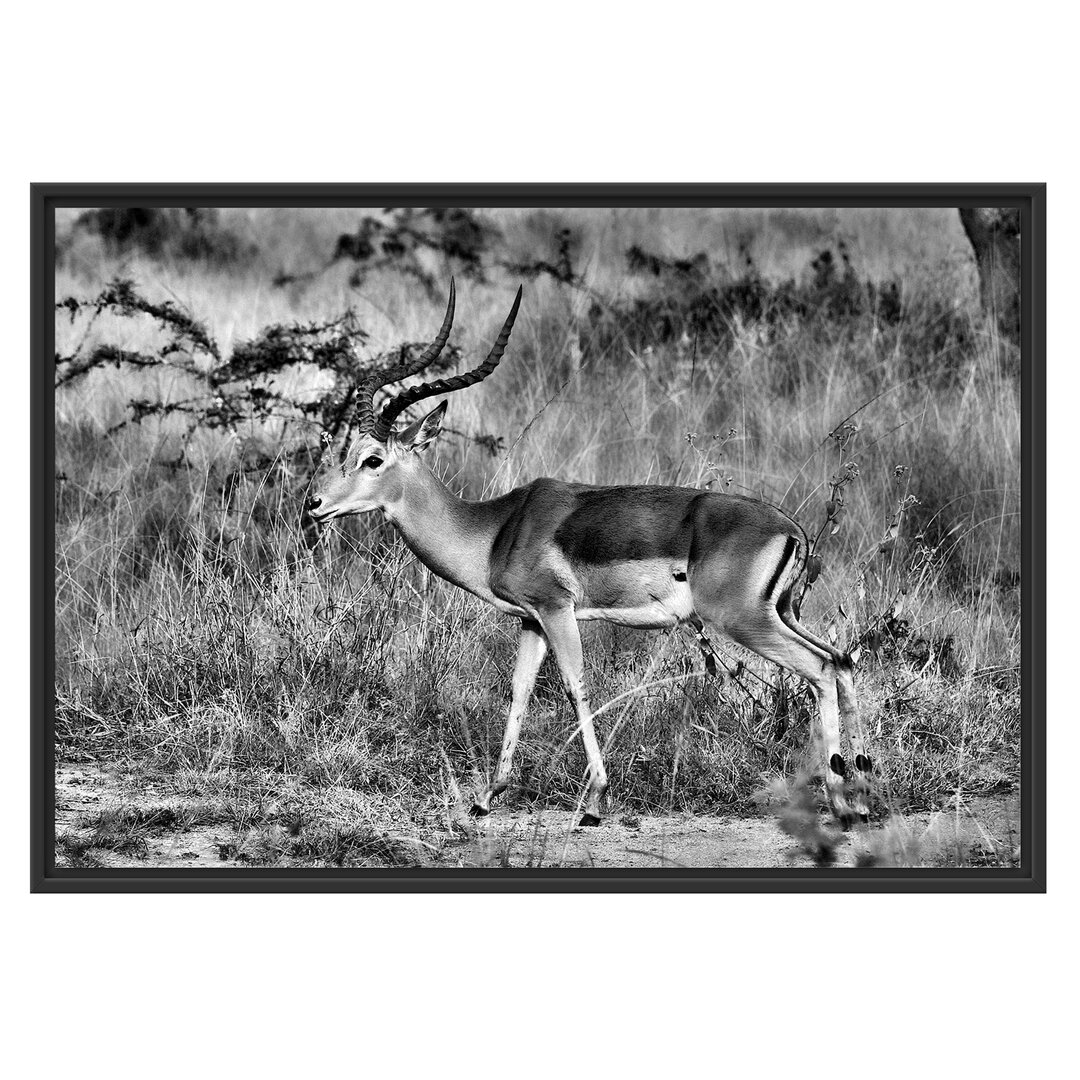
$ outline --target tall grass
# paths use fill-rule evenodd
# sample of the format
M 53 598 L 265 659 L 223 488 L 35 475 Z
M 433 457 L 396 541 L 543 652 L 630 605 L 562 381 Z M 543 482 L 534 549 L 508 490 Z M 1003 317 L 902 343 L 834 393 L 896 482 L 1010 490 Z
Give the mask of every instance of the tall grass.
M 450 399 L 449 428 L 502 437 L 498 454 L 450 432 L 430 454 L 435 471 L 467 499 L 489 498 L 543 474 L 597 484 L 682 484 L 759 495 L 793 512 L 819 540 L 824 569 L 804 601 L 804 620 L 845 648 L 862 648 L 857 685 L 881 781 L 894 801 L 916 807 L 1017 782 L 1019 771 L 1019 393 L 1010 352 L 980 320 L 970 268 L 952 232 L 905 210 L 844 219 L 826 212 L 727 215 L 564 211 L 494 215 L 509 259 L 547 258 L 554 229 L 574 227 L 583 288 L 540 277 L 529 285 L 506 359 L 490 380 Z M 312 433 L 275 420 L 186 437 L 174 416 L 114 430 L 132 397 L 181 393 L 175 376 L 101 369 L 57 393 L 57 731 L 60 754 L 97 760 L 133 759 L 164 774 L 264 769 L 312 790 L 340 784 L 361 793 L 374 818 L 427 821 L 439 816 L 453 792 L 492 767 L 502 734 L 517 627 L 417 565 L 388 526 L 370 517 L 336 526 L 309 548 L 299 519 L 306 476 L 287 451 Z M 661 683 L 624 699 L 600 720 L 615 804 L 640 811 L 746 809 L 762 784 L 803 768 L 813 708 L 804 688 L 734 647 L 717 643 L 732 675 L 726 682 L 701 676 L 698 649 L 681 631 L 646 633 L 587 623 L 583 628 L 590 698 L 598 705 L 634 687 Z M 314 265 L 346 218 L 247 211 L 239 222 L 265 245 L 249 270 L 111 256 L 84 239 L 69 249 L 57 277 L 57 295 L 90 295 L 121 269 L 153 297 L 177 301 L 210 327 L 224 351 L 274 322 L 329 319 L 354 306 L 376 351 L 433 334 L 443 302 L 386 269 L 351 288 L 344 265 L 282 290 L 267 283 L 285 258 Z M 749 258 L 768 298 L 839 236 L 859 280 L 901 277 L 904 295 L 890 320 L 871 309 L 825 320 L 813 311 L 715 319 L 706 334 L 688 313 Z M 511 802 L 572 806 L 580 794 L 586 764 L 554 672 L 544 668 L 521 745 Z M 500 272 L 460 290 L 454 339 L 471 358 L 489 346 L 517 282 Z M 621 255 L 632 243 L 675 260 L 712 244 L 698 292 L 669 287 L 630 274 Z M 103 316 L 88 333 L 126 348 L 151 348 L 154 326 Z M 837 525 L 826 513 L 831 482 L 854 462 Z M 87 326 L 58 317 L 57 351 L 73 351 Z M 270 469 L 236 472 L 254 446 L 275 459 Z M 303 371 L 289 375 L 300 391 L 318 380 Z

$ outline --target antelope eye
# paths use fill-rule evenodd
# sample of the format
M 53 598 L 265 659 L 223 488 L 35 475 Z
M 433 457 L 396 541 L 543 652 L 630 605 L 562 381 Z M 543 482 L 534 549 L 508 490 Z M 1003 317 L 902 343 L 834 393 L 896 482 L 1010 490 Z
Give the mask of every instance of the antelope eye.
M 362 462 L 362 467 L 373 469 L 378 468 L 383 463 L 382 459 L 376 456 L 370 456 Z

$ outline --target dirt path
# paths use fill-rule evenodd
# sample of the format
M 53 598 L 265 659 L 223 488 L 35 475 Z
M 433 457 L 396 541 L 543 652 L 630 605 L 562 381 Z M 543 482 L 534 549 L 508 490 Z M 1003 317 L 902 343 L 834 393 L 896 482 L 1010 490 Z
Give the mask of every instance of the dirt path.
M 813 859 L 799 850 L 773 819 L 688 815 L 634 818 L 631 826 L 613 817 L 596 828 L 573 828 L 575 815 L 566 812 L 549 811 L 533 814 L 494 814 L 476 826 L 477 837 L 456 850 L 450 848 L 441 860 L 442 865 L 482 865 L 661 868 L 666 867 L 771 867 L 814 866 Z
M 477 836 L 459 847 L 445 849 L 436 865 L 482 865 L 596 867 L 791 868 L 819 866 L 806 848 L 785 832 L 773 816 L 754 817 L 681 815 L 606 820 L 599 828 L 573 828 L 574 815 L 556 810 L 539 813 L 492 815 L 476 827 Z M 905 815 L 884 823 L 856 827 L 845 833 L 826 830 L 837 843 L 831 850 L 833 867 L 852 867 L 869 858 L 892 865 L 997 864 L 1016 856 L 1019 843 L 1019 800 L 1012 794 L 1000 799 L 973 799 L 957 810 Z
M 455 827 L 382 831 L 370 860 L 350 858 L 346 865 L 387 865 L 391 863 L 445 867 L 659 867 L 770 868 L 814 867 L 814 858 L 770 816 L 610 816 L 599 828 L 573 828 L 575 816 L 566 811 L 510 812 L 503 810 L 478 821 L 460 821 Z M 298 835 L 272 816 L 263 821 L 214 820 L 199 802 L 142 784 L 136 791 L 111 772 L 96 767 L 67 765 L 56 770 L 57 865 L 82 865 L 219 869 L 232 866 L 306 866 L 335 864 L 331 851 L 324 862 L 316 845 L 290 846 L 289 837 Z M 842 834 L 834 833 L 833 866 L 850 867 L 869 856 L 888 865 L 996 865 L 1015 857 L 1019 844 L 1019 796 L 1013 791 L 997 797 L 976 798 L 938 812 L 907 814 Z

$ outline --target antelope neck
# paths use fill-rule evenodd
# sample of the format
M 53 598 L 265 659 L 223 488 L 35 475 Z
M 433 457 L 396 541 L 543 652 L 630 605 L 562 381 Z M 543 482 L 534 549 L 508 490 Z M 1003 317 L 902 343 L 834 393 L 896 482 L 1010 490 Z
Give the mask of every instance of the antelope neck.
M 430 570 L 454 584 L 469 591 L 486 597 L 488 593 L 488 556 L 499 525 L 486 511 L 489 504 L 482 502 L 472 503 L 455 496 L 426 466 L 422 465 L 404 479 L 401 492 L 397 499 L 382 508 L 384 515 L 398 530 L 408 547 Z

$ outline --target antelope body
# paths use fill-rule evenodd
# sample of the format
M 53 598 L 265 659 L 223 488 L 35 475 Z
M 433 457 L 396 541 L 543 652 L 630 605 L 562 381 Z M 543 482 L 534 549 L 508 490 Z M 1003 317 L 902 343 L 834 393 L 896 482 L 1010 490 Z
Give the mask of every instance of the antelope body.
M 745 647 L 801 676 L 811 685 L 819 704 L 826 762 L 826 789 L 834 812 L 845 823 L 853 814 L 842 791 L 847 768 L 839 750 L 841 712 L 855 751 L 856 812 L 864 813 L 871 766 L 863 747 L 849 658 L 799 624 L 791 597 L 808 555 L 806 537 L 795 521 L 771 505 L 740 496 L 669 486 L 593 486 L 543 478 L 488 501 L 468 502 L 449 492 L 420 456 L 438 435 L 447 402 L 399 432 L 393 429 L 397 416 L 413 402 L 473 385 L 494 370 L 505 349 L 521 299 L 521 291 L 486 362 L 465 375 L 415 386 L 391 399 L 375 418 L 372 399 L 377 388 L 420 372 L 436 358 L 450 334 L 455 298 L 453 282 L 443 327 L 430 348 L 416 362 L 373 376 L 358 388 L 357 437 L 340 466 L 328 461 L 307 504 L 316 522 L 378 509 L 394 524 L 411 550 L 431 571 L 522 621 L 507 728 L 495 777 L 475 798 L 473 812 L 488 814 L 492 798 L 507 788 L 521 725 L 540 665 L 550 647 L 575 712 L 589 761 L 589 786 L 582 824 L 599 824 L 607 778 L 585 690 L 578 621 L 597 619 L 644 629 L 709 623 Z

